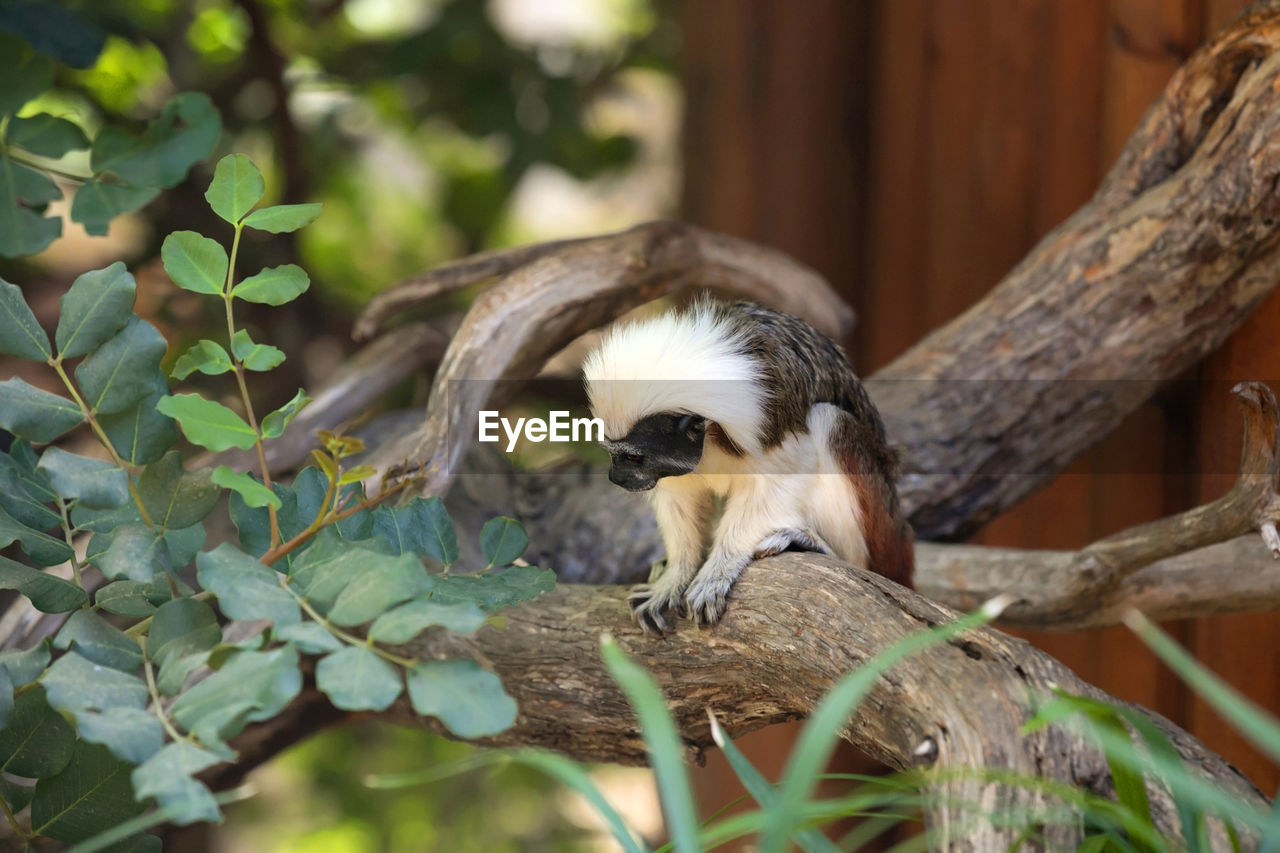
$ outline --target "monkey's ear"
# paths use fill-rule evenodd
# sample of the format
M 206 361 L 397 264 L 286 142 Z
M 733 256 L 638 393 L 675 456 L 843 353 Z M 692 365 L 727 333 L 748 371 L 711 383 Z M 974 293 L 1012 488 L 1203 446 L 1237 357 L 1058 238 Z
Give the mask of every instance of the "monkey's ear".
M 676 428 L 678 432 L 687 432 L 700 433 L 704 431 L 706 426 L 705 418 L 695 414 L 686 414 L 679 419 L 676 424 Z

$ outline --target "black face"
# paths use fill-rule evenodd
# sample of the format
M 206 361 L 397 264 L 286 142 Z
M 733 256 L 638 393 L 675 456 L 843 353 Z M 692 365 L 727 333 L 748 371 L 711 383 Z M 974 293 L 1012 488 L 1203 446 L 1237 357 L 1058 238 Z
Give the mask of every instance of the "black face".
M 644 491 L 654 488 L 661 477 L 684 475 L 694 470 L 700 461 L 706 428 L 705 418 L 692 414 L 664 413 L 646 417 L 637 423 L 625 438 L 618 440 L 605 440 L 605 447 L 609 450 L 612 460 L 609 478 L 613 483 L 631 491 Z

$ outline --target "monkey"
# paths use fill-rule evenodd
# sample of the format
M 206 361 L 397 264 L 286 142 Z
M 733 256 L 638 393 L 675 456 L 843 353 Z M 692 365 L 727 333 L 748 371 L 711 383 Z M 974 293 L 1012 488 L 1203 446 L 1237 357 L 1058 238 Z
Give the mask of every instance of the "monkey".
M 788 549 L 824 552 L 910 587 L 914 566 L 912 531 L 902 515 L 896 488 L 898 454 L 889 446 L 882 420 L 841 347 L 801 319 L 752 303 L 700 299 L 686 309 L 610 329 L 584 361 L 583 371 L 589 405 L 605 429 L 602 444 L 611 457 L 609 480 L 627 491 L 648 492 L 667 554 L 665 571 L 629 592 L 633 616 L 646 633 L 663 633 L 669 628 L 664 612 L 673 611 L 702 625 L 717 624 L 727 608 L 730 591 L 747 564 Z

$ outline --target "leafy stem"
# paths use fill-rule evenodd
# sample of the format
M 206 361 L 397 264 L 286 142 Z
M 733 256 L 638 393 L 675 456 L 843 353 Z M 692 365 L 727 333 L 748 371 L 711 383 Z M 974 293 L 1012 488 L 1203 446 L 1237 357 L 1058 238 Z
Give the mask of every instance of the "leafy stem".
M 265 565 L 270 565 L 296 550 L 324 527 L 341 521 L 363 510 L 373 508 L 388 498 L 402 491 L 420 478 L 415 477 L 402 480 L 373 497 L 367 498 L 352 506 L 337 512 L 331 512 L 318 517 L 306 528 L 290 540 L 272 548 L 262 555 L 260 559 Z
M 60 354 L 46 361 L 54 369 L 72 398 L 81 411 L 94 434 L 108 453 L 113 463 L 125 471 L 128 489 L 143 521 L 148 528 L 154 529 L 155 525 L 149 514 L 131 475 L 136 468 L 121 457 L 98 421 L 94 412 L 84 399 L 75 384 L 62 365 L 62 358 Z
M 234 372 L 248 421 L 256 436 L 255 445 L 264 485 L 269 489 L 273 487 L 269 467 L 266 460 L 261 430 L 257 421 L 245 378 L 242 360 L 234 354 L 234 346 L 235 329 L 232 292 L 239 244 L 243 229 L 243 223 L 235 223 L 234 228 L 234 235 L 229 258 L 227 277 L 223 291 L 228 337 L 228 345 L 231 350 Z M 274 546 L 280 544 L 280 532 L 277 512 L 274 505 L 268 505 L 268 514 L 270 525 L 271 544 Z
M 61 519 L 61 526 L 65 540 L 72 553 L 69 560 L 72 569 L 75 584 L 84 589 L 81 575 L 81 564 L 76 554 L 72 527 L 70 522 L 68 510 L 68 502 L 59 497 L 57 503 Z M 90 607 L 90 603 L 86 600 L 85 608 Z
M 289 586 L 287 580 L 283 575 L 277 581 L 297 602 L 302 609 L 316 622 L 322 626 L 334 636 L 350 645 L 365 647 L 383 659 L 407 669 L 413 667 L 418 661 L 397 655 L 377 645 L 373 640 L 354 635 L 332 624 L 328 618 L 319 612 L 302 596 Z
M 143 653 L 143 663 L 146 682 L 148 690 L 155 708 L 155 713 L 165 730 L 175 742 L 190 738 L 184 737 L 173 724 L 163 706 L 163 700 L 158 690 L 150 657 L 147 653 L 147 637 L 137 637 Z

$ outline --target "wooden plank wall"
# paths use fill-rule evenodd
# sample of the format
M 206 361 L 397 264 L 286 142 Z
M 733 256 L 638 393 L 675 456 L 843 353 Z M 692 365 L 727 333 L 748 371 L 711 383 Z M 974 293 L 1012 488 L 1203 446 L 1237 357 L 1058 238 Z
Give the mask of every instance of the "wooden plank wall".
M 1043 235 L 1089 197 L 1140 117 L 1178 65 L 1206 37 L 1244 6 L 1243 0 L 698 0 L 681 4 L 687 96 L 684 218 L 785 249 L 824 273 L 859 311 L 859 328 L 849 347 L 860 372 L 868 373 L 977 300 Z M 980 542 L 1028 547 L 1077 547 L 1117 529 L 1217 496 L 1229 485 L 1239 443 L 1239 419 L 1227 393 L 1233 379 L 1280 380 L 1280 298 L 1273 298 L 1219 351 L 1046 489 L 981 533 Z M 1067 635 L 1038 634 L 1031 638 L 1097 685 L 1174 718 L 1227 756 L 1268 792 L 1277 790 L 1278 772 L 1196 700 L 1123 629 Z M 1168 626 L 1198 657 L 1254 699 L 1280 713 L 1280 614 L 1198 619 Z M 776 769 L 787 749 L 787 736 L 771 729 L 748 739 L 762 765 Z M 714 757 L 701 781 L 708 806 L 733 797 L 724 768 Z

